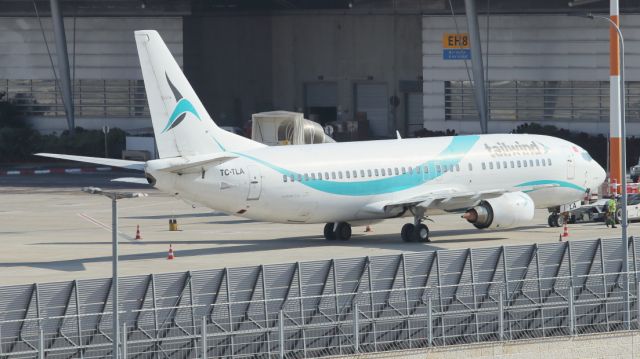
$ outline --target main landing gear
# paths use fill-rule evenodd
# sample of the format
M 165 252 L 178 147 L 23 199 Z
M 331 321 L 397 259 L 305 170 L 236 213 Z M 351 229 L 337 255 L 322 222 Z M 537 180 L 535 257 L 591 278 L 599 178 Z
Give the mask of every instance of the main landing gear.
M 414 223 L 408 223 L 403 226 L 401 230 L 401 237 L 403 241 L 408 242 L 430 242 L 429 233 L 429 228 L 421 222 L 425 219 L 425 213 L 424 209 L 417 208 L 412 211 L 414 215 Z
M 346 241 L 350 239 L 352 234 L 351 225 L 345 222 L 339 222 L 337 223 L 327 223 L 324 228 L 324 236 L 326 240 L 341 240 Z

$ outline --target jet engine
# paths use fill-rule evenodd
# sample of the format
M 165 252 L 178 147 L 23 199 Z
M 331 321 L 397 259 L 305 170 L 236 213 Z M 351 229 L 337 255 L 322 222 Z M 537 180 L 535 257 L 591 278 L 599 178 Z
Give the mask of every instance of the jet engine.
M 535 206 L 533 201 L 530 196 L 522 192 L 510 192 L 502 195 L 496 198 L 481 201 L 478 205 L 466 211 L 462 217 L 479 229 L 492 228 L 507 228 L 514 227 L 525 224 L 533 219 Z

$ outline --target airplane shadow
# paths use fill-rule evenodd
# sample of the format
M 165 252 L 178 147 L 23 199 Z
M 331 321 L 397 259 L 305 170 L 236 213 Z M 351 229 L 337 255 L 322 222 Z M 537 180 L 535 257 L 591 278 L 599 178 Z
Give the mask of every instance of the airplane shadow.
M 160 219 L 171 219 L 196 218 L 211 217 L 228 216 L 227 214 L 219 212 L 203 212 L 199 213 L 190 213 L 173 215 L 169 214 L 161 215 L 136 216 L 124 216 L 119 218 L 134 219 L 141 219 L 145 220 L 147 219 L 151 220 Z
M 363 249 L 388 249 L 409 252 L 432 251 L 442 249 L 433 243 L 403 243 L 397 234 L 379 234 L 373 235 L 355 234 L 349 242 L 326 241 L 322 235 L 290 237 L 283 238 L 259 240 L 246 239 L 220 239 L 197 241 L 123 241 L 119 243 L 123 247 L 131 245 L 141 246 L 173 243 L 177 258 L 246 253 L 251 253 L 298 248 L 318 248 L 336 246 L 356 246 Z M 85 270 L 85 264 L 111 262 L 112 256 L 91 257 L 43 262 L 26 262 L 0 263 L 0 268 L 10 268 L 23 266 L 70 272 Z M 164 258 L 167 254 L 165 250 L 145 253 L 131 254 L 125 254 L 118 256 L 121 262 Z M 37 243 L 33 245 L 73 246 L 82 245 L 111 245 L 111 242 L 55 242 Z M 180 244 L 199 245 L 228 245 L 225 247 L 219 247 L 186 249 L 180 248 Z M 258 259 L 261 254 L 257 254 Z

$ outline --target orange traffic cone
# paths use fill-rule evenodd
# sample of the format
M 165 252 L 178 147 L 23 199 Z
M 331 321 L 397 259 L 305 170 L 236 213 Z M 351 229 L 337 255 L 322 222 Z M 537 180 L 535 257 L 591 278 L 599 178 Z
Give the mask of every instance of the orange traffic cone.
M 141 240 L 142 238 L 140 233 L 140 229 L 138 224 L 137 227 L 135 239 L 137 240 Z
M 568 237 L 569 235 L 568 231 L 568 227 L 566 223 L 565 222 L 564 227 L 562 237 Z
M 370 226 L 371 225 L 367 225 L 364 232 L 366 233 L 371 232 L 372 232 L 372 230 Z
M 169 260 L 173 260 L 175 257 L 174 251 L 171 244 L 170 245 L 170 246 L 167 259 Z

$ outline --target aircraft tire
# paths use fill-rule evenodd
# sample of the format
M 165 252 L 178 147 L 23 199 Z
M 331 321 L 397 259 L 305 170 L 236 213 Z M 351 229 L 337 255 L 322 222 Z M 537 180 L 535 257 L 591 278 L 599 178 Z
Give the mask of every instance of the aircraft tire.
M 426 225 L 421 223 L 412 230 L 411 236 L 413 237 L 413 241 L 418 242 L 430 242 L 429 229 Z
M 414 225 L 410 223 L 407 223 L 402 227 L 401 232 L 401 237 L 403 241 L 407 242 L 411 242 L 414 229 Z
M 340 222 L 337 226 L 334 236 L 338 239 L 345 241 L 349 240 L 351 238 L 352 232 L 351 225 L 348 223 L 344 222 Z
M 326 223 L 324 227 L 324 236 L 326 240 L 331 240 L 329 241 L 335 240 L 337 239 L 336 234 L 333 230 L 334 226 L 334 223 Z

